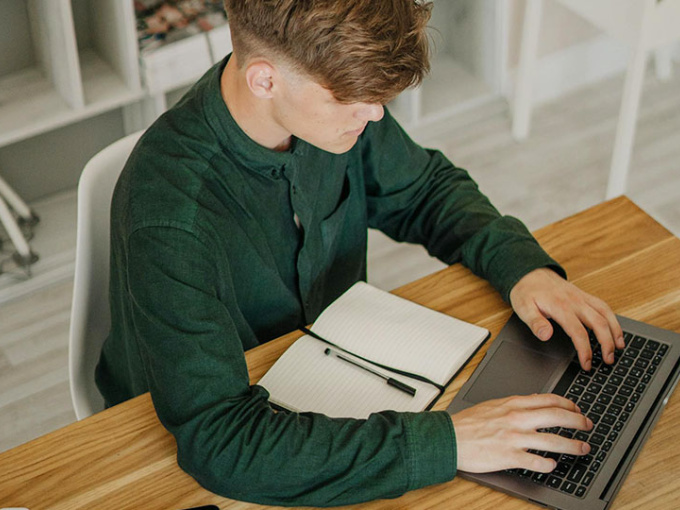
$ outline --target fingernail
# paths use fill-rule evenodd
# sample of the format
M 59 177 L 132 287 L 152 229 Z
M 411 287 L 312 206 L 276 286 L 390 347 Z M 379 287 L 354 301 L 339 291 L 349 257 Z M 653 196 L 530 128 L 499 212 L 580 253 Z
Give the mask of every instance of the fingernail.
M 614 353 L 610 353 L 607 355 L 607 359 L 609 363 L 613 363 L 615 358 Z
M 548 340 L 549 331 L 547 327 L 546 327 L 539 329 L 538 334 L 539 339 L 544 340 Z
M 591 419 L 589 418 L 587 418 L 587 425 L 590 430 L 594 425 Z
M 582 445 L 581 449 L 584 455 L 589 453 L 590 451 L 590 445 L 587 443 L 582 443 Z

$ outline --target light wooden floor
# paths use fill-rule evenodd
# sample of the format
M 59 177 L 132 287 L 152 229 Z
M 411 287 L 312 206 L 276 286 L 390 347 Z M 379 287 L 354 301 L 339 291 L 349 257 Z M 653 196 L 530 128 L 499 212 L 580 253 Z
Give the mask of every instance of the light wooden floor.
M 500 104 L 490 105 L 473 112 L 474 121 L 464 126 L 450 127 L 435 126 L 431 132 L 413 133 L 414 137 L 442 150 L 458 165 L 468 169 L 501 212 L 521 217 L 533 230 L 598 203 L 603 199 L 622 87 L 622 79 L 617 77 L 535 110 L 532 138 L 520 145 L 510 137 L 508 112 Z M 67 352 L 68 323 L 72 282 L 66 281 L 0 305 L 0 452 L 75 420 L 68 391 Z M 640 114 L 628 195 L 674 233 L 680 235 L 680 74 L 677 68 L 674 80 L 660 84 L 651 76 L 647 79 Z M 369 270 L 372 283 L 390 289 L 442 267 L 440 263 L 427 257 L 420 247 L 398 246 L 376 233 L 371 233 Z M 73 230 L 75 203 L 71 194 L 56 207 L 64 214 L 57 244 L 64 239 L 64 230 Z M 48 230 L 38 230 L 36 240 L 46 246 L 50 245 Z M 37 211 L 48 216 L 50 211 Z

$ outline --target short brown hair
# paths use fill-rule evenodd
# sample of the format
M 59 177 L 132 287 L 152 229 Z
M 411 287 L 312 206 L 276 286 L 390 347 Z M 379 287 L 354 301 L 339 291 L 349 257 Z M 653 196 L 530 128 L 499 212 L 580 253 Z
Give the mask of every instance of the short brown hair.
M 225 7 L 231 28 L 235 51 L 240 64 L 252 57 L 272 55 L 283 59 L 297 70 L 303 72 L 331 91 L 339 102 L 364 102 L 384 104 L 408 87 L 419 84 L 429 69 L 429 42 L 426 31 L 432 4 L 418 0 L 225 0 Z

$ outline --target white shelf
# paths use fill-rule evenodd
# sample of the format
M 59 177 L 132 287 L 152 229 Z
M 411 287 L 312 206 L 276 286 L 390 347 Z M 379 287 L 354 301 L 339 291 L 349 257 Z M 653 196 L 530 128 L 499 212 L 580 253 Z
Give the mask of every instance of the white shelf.
M 25 3 L 25 8 L 19 7 L 11 11 L 28 19 L 0 19 L 0 30 L 12 30 L 12 23 L 31 26 L 31 44 L 11 49 L 32 56 L 32 65 L 23 69 L 6 71 L 0 68 L 0 147 L 4 146 L 121 106 L 140 99 L 143 94 L 140 84 L 134 15 L 131 2 L 118 0 L 13 0 Z
M 69 117 L 73 111 L 64 99 L 44 75 L 43 71 L 36 67 L 32 67 L 12 74 L 0 80 L 0 147 L 42 132 L 47 129 L 61 125 L 63 120 Z
M 131 87 L 123 81 L 122 77 L 112 69 L 110 65 L 91 49 L 80 51 L 80 62 L 82 74 L 86 109 L 90 112 L 103 111 L 115 108 L 141 98 L 143 93 L 140 86 Z

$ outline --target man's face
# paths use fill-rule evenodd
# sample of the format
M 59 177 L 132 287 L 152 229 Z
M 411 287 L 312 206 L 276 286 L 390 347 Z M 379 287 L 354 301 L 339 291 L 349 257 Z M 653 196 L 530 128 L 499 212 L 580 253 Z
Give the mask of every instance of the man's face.
M 307 77 L 288 70 L 279 82 L 279 90 L 275 100 L 274 111 L 274 119 L 283 128 L 298 138 L 329 152 L 339 154 L 346 152 L 354 146 L 369 121 L 379 121 L 385 113 L 381 104 L 357 103 L 346 104 L 338 102 L 329 90 Z

